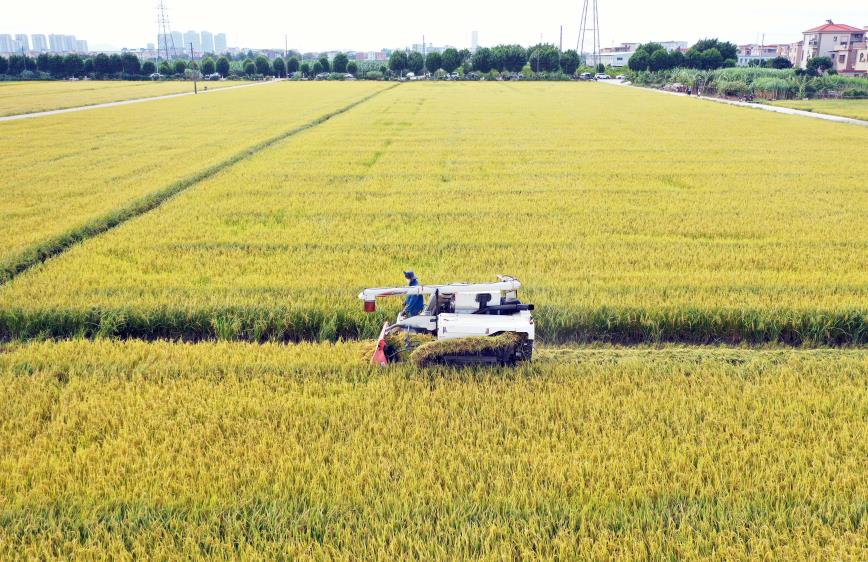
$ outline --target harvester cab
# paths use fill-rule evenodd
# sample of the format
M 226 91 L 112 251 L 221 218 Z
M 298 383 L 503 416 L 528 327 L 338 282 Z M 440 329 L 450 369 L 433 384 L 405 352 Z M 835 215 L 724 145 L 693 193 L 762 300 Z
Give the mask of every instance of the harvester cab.
M 438 342 L 438 355 L 435 362 L 442 364 L 462 364 L 485 363 L 514 364 L 520 361 L 531 359 L 535 334 L 532 304 L 523 304 L 516 294 L 522 283 L 512 277 L 499 275 L 496 283 L 456 283 L 445 285 L 420 285 L 416 286 L 366 289 L 359 294 L 366 312 L 375 312 L 377 298 L 393 296 L 422 295 L 426 302 L 422 312 L 417 315 L 406 318 L 399 316 L 394 324 L 384 323 L 371 361 L 384 365 L 396 358 L 389 353 L 387 342 L 403 336 L 403 352 L 411 351 L 427 339 Z M 429 345 L 426 351 L 429 358 L 433 349 Z M 481 343 L 481 338 L 499 338 Z

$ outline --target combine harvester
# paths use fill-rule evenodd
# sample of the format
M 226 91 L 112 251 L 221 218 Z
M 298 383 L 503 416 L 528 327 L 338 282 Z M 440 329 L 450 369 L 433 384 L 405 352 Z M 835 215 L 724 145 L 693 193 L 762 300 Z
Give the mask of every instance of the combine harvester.
M 384 323 L 371 361 L 384 366 L 407 356 L 419 366 L 484 364 L 511 365 L 531 359 L 535 334 L 532 304 L 522 304 L 516 295 L 521 283 L 515 278 L 499 275 L 499 282 L 474 284 L 464 283 L 366 289 L 359 294 L 366 312 L 375 312 L 377 297 L 421 295 L 428 300 L 420 314 L 405 318 L 400 315 L 394 324 Z

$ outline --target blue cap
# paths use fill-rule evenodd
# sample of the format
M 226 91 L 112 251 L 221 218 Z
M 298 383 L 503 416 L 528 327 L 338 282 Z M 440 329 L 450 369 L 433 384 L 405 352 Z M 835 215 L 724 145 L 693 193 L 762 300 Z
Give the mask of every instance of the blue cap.
M 410 279 L 412 279 L 416 277 L 415 273 L 412 271 L 405 271 L 404 274 L 405 278 Z

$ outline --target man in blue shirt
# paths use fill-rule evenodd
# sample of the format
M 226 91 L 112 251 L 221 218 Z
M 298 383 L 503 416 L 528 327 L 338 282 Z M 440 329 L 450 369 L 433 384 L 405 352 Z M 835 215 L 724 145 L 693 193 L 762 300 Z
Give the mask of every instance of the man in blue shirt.
M 402 317 L 407 318 L 417 315 L 422 311 L 424 304 L 423 296 L 421 295 L 407 295 L 404 302 L 404 308 L 401 314 Z M 413 271 L 407 271 L 403 273 L 405 277 L 408 280 L 409 286 L 418 286 L 419 282 Z

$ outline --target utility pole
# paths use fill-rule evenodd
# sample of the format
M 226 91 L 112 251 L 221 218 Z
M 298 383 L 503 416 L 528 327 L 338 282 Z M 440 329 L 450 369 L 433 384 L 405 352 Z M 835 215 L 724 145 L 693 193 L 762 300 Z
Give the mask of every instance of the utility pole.
M 560 28 L 559 44 L 558 57 L 558 66 L 560 70 L 561 62 L 561 54 L 563 50 L 563 25 L 561 25 Z
M 194 86 L 194 94 L 198 94 L 197 85 L 197 77 L 198 69 L 194 66 L 195 62 L 194 54 L 193 49 L 193 44 L 191 41 L 190 45 L 191 61 L 191 66 L 193 66 L 193 73 L 192 71 Z

